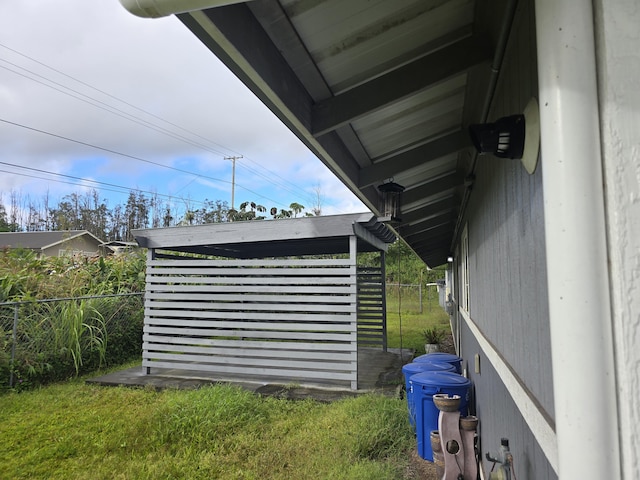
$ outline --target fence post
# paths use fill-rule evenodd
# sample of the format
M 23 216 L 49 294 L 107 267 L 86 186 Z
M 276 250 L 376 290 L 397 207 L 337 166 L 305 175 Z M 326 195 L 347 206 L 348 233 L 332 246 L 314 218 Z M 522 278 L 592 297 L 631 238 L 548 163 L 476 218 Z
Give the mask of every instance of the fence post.
M 14 375 L 15 355 L 17 339 L 17 329 L 18 319 L 19 305 L 15 303 L 14 308 L 14 318 L 12 334 L 12 346 L 10 364 L 10 378 L 9 385 L 12 389 L 14 385 Z

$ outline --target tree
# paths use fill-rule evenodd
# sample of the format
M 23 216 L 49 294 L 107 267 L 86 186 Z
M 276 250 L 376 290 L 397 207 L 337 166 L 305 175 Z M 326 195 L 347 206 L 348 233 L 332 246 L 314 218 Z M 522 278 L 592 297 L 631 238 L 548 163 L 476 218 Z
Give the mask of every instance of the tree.
M 294 202 L 292 203 L 291 203 L 289 207 L 290 209 L 293 213 L 294 218 L 298 216 L 297 215 L 305 209 L 305 207 L 298 203 Z
M 306 213 L 307 216 L 322 216 L 322 205 L 324 200 L 324 196 L 322 195 L 321 188 L 319 183 L 313 187 L 314 196 L 313 198 L 314 202 L 311 208 L 311 212 Z
M 244 202 L 240 205 L 239 210 L 229 210 L 229 221 L 265 220 L 265 217 L 257 214 L 267 212 L 265 207 L 254 202 Z
M 9 223 L 7 217 L 7 213 L 4 204 L 0 203 L 0 232 L 9 232 L 11 231 Z

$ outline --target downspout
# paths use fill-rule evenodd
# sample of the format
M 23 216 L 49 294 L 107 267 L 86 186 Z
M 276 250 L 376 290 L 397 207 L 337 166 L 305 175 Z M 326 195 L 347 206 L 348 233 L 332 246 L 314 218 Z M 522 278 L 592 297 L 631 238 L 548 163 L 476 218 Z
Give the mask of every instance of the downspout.
M 147 18 L 156 18 L 175 14 L 233 4 L 246 2 L 248 0 L 119 0 L 123 7 L 136 16 Z
M 604 203 L 592 3 L 584 1 L 535 0 L 536 20 L 542 165 L 549 305 L 556 430 L 559 464 L 558 477 L 562 479 L 574 478 L 584 480 L 620 477 L 620 461 L 616 393 Z

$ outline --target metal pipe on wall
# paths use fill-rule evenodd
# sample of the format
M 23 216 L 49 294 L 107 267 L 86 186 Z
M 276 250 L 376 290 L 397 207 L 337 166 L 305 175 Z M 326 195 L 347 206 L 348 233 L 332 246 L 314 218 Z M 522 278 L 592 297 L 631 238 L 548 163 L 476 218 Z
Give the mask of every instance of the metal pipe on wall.
M 542 170 L 544 196 L 550 325 L 556 429 L 559 463 L 558 477 L 585 479 L 620 478 L 620 463 L 615 372 L 609 288 L 601 153 L 592 2 L 561 2 L 554 0 L 535 0 L 540 107 Z

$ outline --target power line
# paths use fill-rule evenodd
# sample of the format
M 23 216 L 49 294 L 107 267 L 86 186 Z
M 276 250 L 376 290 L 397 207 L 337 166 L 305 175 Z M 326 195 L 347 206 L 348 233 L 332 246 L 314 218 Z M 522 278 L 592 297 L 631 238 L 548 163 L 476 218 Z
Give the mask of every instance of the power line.
M 0 164 L 16 168 L 19 168 L 35 172 L 86 182 L 102 186 L 101 189 L 117 193 L 128 193 L 132 191 L 153 195 L 166 198 L 170 200 L 176 199 L 176 197 L 168 194 L 163 194 L 156 192 L 104 182 L 91 179 L 53 172 L 33 167 L 29 167 L 0 161 Z M 93 185 L 85 185 L 52 178 L 43 177 L 5 170 L 0 170 L 4 173 L 6 173 L 39 179 L 79 186 L 93 187 Z M 194 201 L 194 202 L 205 206 L 205 203 L 200 201 Z M 110 189 L 105 187 L 111 187 L 119 189 L 119 190 Z
M 126 101 L 79 79 L 36 59 L 5 45 L 0 42 L 0 46 L 14 53 L 40 65 L 54 72 L 104 95 L 125 105 L 168 124 L 185 132 L 200 138 L 221 148 L 230 151 L 234 153 L 238 153 L 214 141 L 182 127 L 166 119 Z M 33 73 L 35 75 L 57 84 L 57 83 L 39 74 Z M 70 90 L 75 91 L 68 87 L 58 84 Z M 223 152 L 215 152 L 223 156 Z M 3 60 L 8 63 L 17 66 L 13 63 Z M 18 67 L 26 71 L 27 69 L 18 66 Z
M 217 182 L 230 184 L 231 182 L 201 174 L 170 166 L 139 157 L 131 155 L 104 147 L 99 146 L 46 131 L 15 122 L 10 121 L 0 117 L 0 122 L 2 122 L 42 134 L 50 136 L 78 144 L 110 153 L 157 166 L 182 173 Z M 263 195 L 238 184 L 239 187 L 254 195 L 279 205 L 284 206 L 284 204 Z
M 0 59 L 5 62 L 82 96 L 105 106 L 104 107 L 75 96 L 3 66 L 3 68 L 62 93 L 105 110 L 146 127 L 214 153 L 224 155 L 222 152 L 210 148 L 167 130 L 157 125 L 130 114 L 129 113 L 84 94 L 6 60 Z M 132 108 L 181 130 L 234 153 L 240 155 L 239 153 L 214 141 L 182 127 L 150 112 L 140 108 L 109 93 L 63 72 L 19 51 L 0 43 L 0 46 L 12 52 L 76 82 Z M 271 178 L 252 170 L 252 173 L 261 177 L 295 195 L 301 194 L 309 195 L 304 189 L 286 179 L 249 158 L 246 159 L 269 174 Z M 272 176 L 282 180 L 282 182 L 274 181 Z M 291 190 L 286 184 L 292 186 L 296 191 Z M 120 114 L 108 109 L 117 110 Z
M 0 60 L 46 80 L 47 82 L 51 82 L 53 86 L 2 65 L 0 67 L 6 70 L 61 93 L 108 112 L 117 116 L 175 139 L 218 155 L 223 155 L 222 152 L 209 148 L 203 144 L 197 143 L 183 136 L 170 131 L 160 126 L 130 114 L 125 111 L 63 85 L 46 78 L 38 74 L 0 58 Z M 55 87 L 54 84 L 75 94 L 70 93 Z

